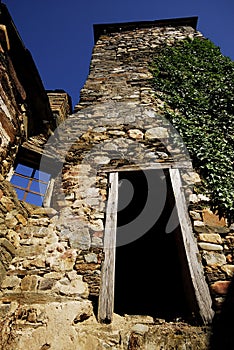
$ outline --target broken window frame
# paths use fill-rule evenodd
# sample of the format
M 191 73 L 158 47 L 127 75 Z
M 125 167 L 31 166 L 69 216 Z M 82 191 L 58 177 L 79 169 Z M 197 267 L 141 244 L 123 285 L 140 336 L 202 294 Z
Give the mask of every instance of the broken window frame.
M 42 206 L 46 200 L 48 188 L 49 188 L 51 175 L 47 173 L 41 171 L 26 164 L 18 163 L 15 169 L 11 179 L 11 183 L 14 188 L 15 189 L 20 200 L 39 206 Z M 18 194 L 17 190 L 22 191 L 22 199 Z M 45 174 L 48 180 L 41 179 Z M 34 189 L 33 187 L 34 185 L 39 188 Z M 25 179 L 25 185 L 22 183 Z M 42 201 L 40 205 L 38 201 Z
M 50 207 L 56 174 L 48 173 L 46 169 L 39 169 L 40 165 L 41 154 L 27 150 L 22 147 L 19 151 L 17 155 L 17 160 L 16 158 L 15 164 L 10 171 L 7 178 L 10 183 L 13 175 L 19 175 L 16 171 L 17 165 L 21 164 L 22 165 L 28 167 L 32 169 L 32 176 L 26 176 L 25 178 L 29 179 L 29 183 L 27 188 L 18 186 L 12 183 L 13 188 L 22 190 L 28 193 L 33 193 L 33 191 L 30 191 L 30 183 L 34 180 L 33 175 L 37 171 L 45 173 L 51 176 L 47 184 L 47 188 L 43 196 L 43 200 L 41 205 L 32 204 L 41 207 Z M 47 169 L 51 169 L 51 163 L 54 159 L 47 159 L 49 165 Z M 44 183 L 40 179 L 40 175 L 38 181 L 39 182 Z M 39 192 L 34 194 L 39 195 Z M 25 201 L 24 198 L 20 200 Z M 26 203 L 33 204 L 28 202 Z

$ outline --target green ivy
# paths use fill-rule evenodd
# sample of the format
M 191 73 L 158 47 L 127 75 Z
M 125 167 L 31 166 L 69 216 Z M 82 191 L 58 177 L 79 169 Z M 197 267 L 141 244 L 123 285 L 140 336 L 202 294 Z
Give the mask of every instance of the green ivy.
M 156 96 L 165 101 L 164 113 L 181 135 L 193 161 L 194 168 L 200 173 L 206 190 L 210 194 L 212 209 L 222 217 L 226 217 L 230 223 L 234 221 L 234 136 L 233 128 L 234 116 L 234 62 L 229 58 L 222 55 L 219 48 L 210 41 L 203 38 L 196 38 L 192 40 L 188 39 L 180 41 L 174 46 L 165 46 L 156 52 L 151 68 L 153 75 L 152 83 Z

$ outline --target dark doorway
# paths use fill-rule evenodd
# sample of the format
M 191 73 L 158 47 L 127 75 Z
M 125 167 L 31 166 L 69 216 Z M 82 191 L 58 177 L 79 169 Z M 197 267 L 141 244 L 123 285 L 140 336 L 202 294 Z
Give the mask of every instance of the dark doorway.
M 119 173 L 120 184 L 119 189 L 119 198 L 117 240 L 115 274 L 115 293 L 114 312 L 119 314 L 142 315 L 148 315 L 170 321 L 179 318 L 186 320 L 191 319 L 193 300 L 193 295 L 188 295 L 192 290 L 186 263 L 185 255 L 180 236 L 180 230 L 176 222 L 178 218 L 174 215 L 174 229 L 169 233 L 165 232 L 175 203 L 170 178 L 168 171 L 156 170 L 148 170 L 146 171 L 132 171 Z M 143 234 L 135 233 L 141 225 L 140 220 L 135 226 L 130 224 L 146 209 L 148 214 L 141 220 L 148 221 L 149 225 L 145 229 L 143 222 L 141 229 L 147 231 Z M 149 191 L 154 192 L 150 199 L 150 206 L 148 206 L 149 196 Z M 149 184 L 155 188 L 149 189 Z M 154 214 L 156 219 L 151 221 Z

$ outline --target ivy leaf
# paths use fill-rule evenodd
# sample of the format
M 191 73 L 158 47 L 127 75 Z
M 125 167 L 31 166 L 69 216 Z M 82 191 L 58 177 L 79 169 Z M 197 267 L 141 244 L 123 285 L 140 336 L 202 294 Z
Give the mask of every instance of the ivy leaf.
M 165 114 L 180 134 L 189 151 L 195 167 L 199 172 L 203 180 L 202 186 L 211 194 L 211 206 L 214 211 L 218 211 L 219 215 L 227 218 L 230 223 L 234 221 L 234 131 L 233 127 L 234 121 L 234 62 L 229 58 L 222 55 L 219 48 L 209 40 L 202 38 L 197 38 L 193 40 L 187 39 L 180 41 L 174 46 L 166 46 L 157 52 L 151 66 L 151 70 L 153 74 L 152 85 L 157 96 L 164 100 Z

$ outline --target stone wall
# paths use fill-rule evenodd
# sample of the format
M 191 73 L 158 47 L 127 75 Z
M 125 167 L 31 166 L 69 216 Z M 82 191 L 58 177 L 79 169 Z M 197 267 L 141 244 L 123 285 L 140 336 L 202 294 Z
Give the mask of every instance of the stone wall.
M 37 337 L 37 330 L 34 338 L 34 331 L 39 327 L 39 338 L 44 336 L 46 344 L 58 327 L 58 319 L 61 319 L 61 326 L 64 330 L 64 315 L 66 315 L 68 326 L 72 326 L 72 322 L 78 323 L 92 315 L 92 307 L 91 302 L 87 300 L 89 294 L 88 285 L 83 280 L 82 275 L 77 274 L 74 267 L 77 262 L 77 251 L 69 246 L 67 238 L 59 235 L 57 212 L 53 209 L 37 207 L 18 201 L 15 193 L 8 182 L 1 178 L 0 190 L 1 222 L 0 254 L 1 262 L 0 268 L 1 274 L 1 299 L 0 312 L 1 334 L 0 339 L 1 349 L 22 349 L 29 345 L 27 337 L 33 335 L 33 345 L 36 350 L 45 344 L 42 338 L 42 345 Z M 66 343 L 62 342 L 61 348 L 65 348 Z M 62 336 L 68 341 L 66 333 Z M 52 327 L 48 333 L 47 326 Z M 68 331 L 69 337 L 71 332 Z
M 97 247 L 100 243 L 101 231 L 97 231 L 93 236 L 92 242 L 87 241 L 87 232 L 77 227 L 78 223 L 76 219 L 72 227 L 72 217 L 68 217 L 69 206 L 60 209 L 60 214 L 53 209 L 38 208 L 19 201 L 8 182 L 1 178 L 0 204 L 1 208 L 1 233 L 0 244 L 1 266 L 0 345 L 3 350 L 44 349 L 56 349 L 61 350 L 65 348 L 70 350 L 83 349 L 146 349 L 150 346 L 156 348 L 173 349 L 178 346 L 187 349 L 207 349 L 209 328 L 201 327 L 193 327 L 181 322 L 174 323 L 167 323 L 163 320 L 155 320 L 151 317 L 135 316 L 122 317 L 115 315 L 112 325 L 102 325 L 97 323 L 92 304 L 88 298 L 90 294 L 96 295 L 97 291 L 92 286 L 92 280 L 89 275 L 97 271 L 100 264 Z M 82 164 L 78 170 L 81 175 Z M 71 234 L 76 234 L 73 240 Z M 84 165 L 85 175 L 87 170 Z M 87 278 L 88 283 L 83 282 Z
M 2 175 L 6 177 L 15 160 L 20 145 L 30 137 L 42 133 L 46 136 L 51 133 L 52 115 L 48 97 L 46 93 L 36 66 L 30 53 L 24 45 L 9 13 L 5 4 L 0 3 L 0 73 L 1 79 L 0 92 L 0 170 Z
M 70 97 L 65 91 L 61 90 L 47 90 L 47 95 L 49 99 L 50 106 L 53 114 L 53 123 L 54 128 L 55 128 L 67 118 L 72 112 L 71 98 Z
M 97 264 L 97 255 L 88 251 L 78 254 L 78 250 L 71 248 L 66 237 L 66 228 L 71 235 L 72 228 L 63 224 L 59 225 L 59 219 L 55 210 L 34 207 L 19 202 L 7 182 L 2 181 L 2 193 L 1 204 L 8 213 L 1 234 L 1 261 L 7 266 L 3 269 L 8 271 L 3 279 L 1 291 L 1 343 L 2 349 L 64 349 L 89 349 L 93 348 L 142 349 L 152 346 L 156 348 L 162 346 L 166 349 L 172 349 L 178 346 L 184 346 L 186 338 L 186 348 L 206 349 L 208 329 L 196 327 L 189 327 L 185 324 L 168 324 L 159 319 L 156 325 L 153 318 L 135 317 L 124 318 L 116 316 L 111 326 L 105 326 L 98 324 L 93 313 L 91 302 L 87 300 L 88 292 L 88 286 L 82 280 L 80 273 L 82 268 L 85 272 L 93 270 L 93 266 Z M 82 256 L 85 261 L 81 266 Z
M 232 279 L 234 271 L 233 258 L 233 249 L 234 225 L 228 226 L 226 220 L 221 219 L 210 210 L 208 198 L 201 198 L 197 197 L 192 197 L 191 209 L 190 214 L 192 219 L 195 235 L 198 241 L 198 245 L 201 255 L 205 273 L 208 285 L 209 285 L 213 301 L 213 307 L 216 312 L 220 312 L 223 303 L 228 292 L 228 289 Z
M 203 37 L 200 33 L 190 26 L 172 27 L 171 25 L 160 27 L 155 26 L 151 28 L 138 28 L 138 24 L 135 25 L 135 29 L 129 31 L 123 28 L 123 23 L 118 32 L 107 35 L 102 35 L 96 43 L 94 48 L 90 68 L 90 74 L 84 86 L 81 90 L 79 103 L 75 108 L 76 111 L 93 103 L 102 102 L 109 100 L 130 102 L 147 106 L 151 105 L 156 109 L 160 109 L 162 101 L 155 101 L 150 82 L 152 76 L 149 69 L 149 65 L 158 48 L 166 44 L 173 45 L 176 41 L 186 39 L 184 38 Z
M 2 175 L 6 177 L 15 160 L 19 147 L 28 137 L 42 132 L 46 134 L 51 121 L 52 115 L 48 99 L 37 69 L 30 53 L 25 47 L 22 41 L 5 4 L 0 3 L 0 76 L 1 78 L 0 89 L 0 170 Z
M 93 103 L 102 103 L 108 100 L 119 102 L 125 102 L 154 110 L 158 115 L 162 114 L 163 101 L 155 99 L 150 81 L 152 77 L 149 67 L 153 56 L 162 45 L 167 44 L 172 45 L 177 41 L 187 38 L 202 37 L 202 34 L 191 27 L 165 27 L 139 28 L 137 27 L 133 30 L 129 31 L 124 29 L 124 27 L 120 28 L 118 32 L 106 34 L 101 36 L 94 47 L 90 70 L 90 75 L 81 91 L 79 104 L 75 107 L 77 111 Z M 209 199 L 206 194 L 198 196 L 195 194 L 191 196 L 191 217 L 193 224 L 196 239 L 197 238 L 206 277 L 214 302 L 214 308 L 216 311 L 220 308 L 225 295 L 233 275 L 233 249 L 232 244 L 233 226 L 229 227 L 227 222 L 223 219 L 221 220 L 215 215 L 211 213 L 209 206 Z M 136 121 L 130 122 L 131 116 L 130 112 L 126 124 L 135 126 L 137 137 L 146 141 L 147 137 L 144 133 L 144 128 L 137 128 Z M 161 157 L 166 157 L 168 152 L 164 149 Z M 162 122 L 158 116 L 158 127 L 162 125 Z M 125 130 L 129 135 L 132 130 Z M 170 146 L 166 145 L 167 150 L 170 150 Z M 120 130 L 123 131 L 124 127 Z
M 19 202 L 9 183 L 2 178 L 0 190 L 0 219 L 1 235 L 0 242 L 1 266 L 1 345 L 3 349 L 61 350 L 66 348 L 70 350 L 100 349 L 208 349 L 210 328 L 189 325 L 177 320 L 170 323 L 147 316 L 115 316 L 111 325 L 100 325 L 96 319 L 96 307 L 100 286 L 102 264 L 104 260 L 103 245 L 106 203 L 108 194 L 108 171 L 125 166 L 136 166 L 136 169 L 154 164 L 171 167 L 185 162 L 188 166 L 180 168 L 184 180 L 183 187 L 189 201 L 189 209 L 194 231 L 201 254 L 201 258 L 216 310 L 220 308 L 233 272 L 232 257 L 233 227 L 228 227 L 224 219 L 220 220 L 209 211 L 209 197 L 192 193 L 193 185 L 199 183 L 199 177 L 189 166 L 190 160 L 176 132 L 163 116 L 161 108 L 163 101 L 155 99 L 150 82 L 151 76 L 149 64 L 155 51 L 166 42 L 172 45 L 175 41 L 202 35 L 190 26 L 157 26 L 117 32 L 101 36 L 94 48 L 89 77 L 81 93 L 81 98 L 74 114 L 58 127 L 49 139 L 35 137 L 28 140 L 25 145 L 54 158 L 46 169 L 57 174 L 51 208 L 40 208 Z M 45 161 L 42 156 L 41 167 Z
M 0 104 L 0 164 L 1 174 L 7 175 L 18 150 L 18 147 L 22 141 L 26 136 L 24 121 L 24 118 L 26 110 L 24 103 L 26 95 L 24 90 L 18 79 L 11 60 L 8 54 L 7 48 L 2 41 L 0 49 L 0 74 L 1 78 L 0 93 L 1 97 Z M 20 99 L 21 105 L 19 102 Z
M 13 94 L 19 107 L 24 104 L 22 112 L 24 112 L 24 116 L 25 130 L 29 136 L 39 133 L 44 131 L 44 121 L 50 122 L 51 118 L 51 112 L 48 99 L 40 76 L 30 51 L 26 48 L 18 32 L 11 16 L 5 4 L 1 3 L 0 6 L 0 24 L 2 28 L 5 28 L 6 32 L 5 36 L 1 36 L 1 43 L 5 53 L 10 58 L 13 68 L 10 73 L 11 77 L 14 70 L 13 76 L 10 80 L 11 87 L 14 91 Z M 18 93 L 14 88 L 17 80 L 17 87 Z M 7 39 L 7 43 L 5 44 L 6 39 Z M 5 92 L 8 94 L 8 90 Z

